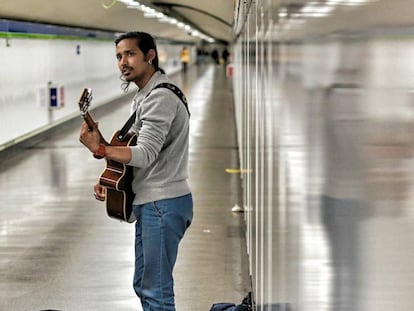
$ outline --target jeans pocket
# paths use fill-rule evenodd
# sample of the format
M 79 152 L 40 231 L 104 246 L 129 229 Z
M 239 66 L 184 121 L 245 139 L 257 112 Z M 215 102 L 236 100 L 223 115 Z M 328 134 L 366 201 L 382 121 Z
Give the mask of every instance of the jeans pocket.
M 161 218 L 164 212 L 164 207 L 163 200 L 159 200 L 161 201 L 156 201 L 151 203 L 151 205 L 155 213 Z

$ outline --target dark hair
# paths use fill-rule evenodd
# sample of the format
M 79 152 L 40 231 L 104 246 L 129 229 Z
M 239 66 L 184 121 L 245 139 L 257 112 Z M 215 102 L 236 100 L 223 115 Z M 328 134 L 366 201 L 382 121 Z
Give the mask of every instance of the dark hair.
M 154 67 L 156 71 L 160 71 L 163 75 L 166 72 L 161 68 L 159 66 L 158 52 L 157 50 L 156 43 L 154 39 L 150 34 L 143 32 L 128 32 L 123 34 L 122 34 L 115 39 L 115 45 L 117 46 L 119 42 L 125 39 L 135 39 L 138 47 L 143 53 L 145 55 L 148 53 L 151 48 L 155 51 L 155 56 L 153 60 L 152 59 L 152 64 Z M 127 90 L 129 83 L 127 83 L 125 90 Z

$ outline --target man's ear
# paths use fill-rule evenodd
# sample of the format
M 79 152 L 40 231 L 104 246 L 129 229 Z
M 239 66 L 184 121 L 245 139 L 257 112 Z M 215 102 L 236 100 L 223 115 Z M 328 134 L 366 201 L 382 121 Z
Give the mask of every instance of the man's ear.
M 146 61 L 149 61 L 147 62 L 151 61 L 151 64 L 155 58 L 156 54 L 154 49 L 151 49 L 147 52 L 146 57 Z

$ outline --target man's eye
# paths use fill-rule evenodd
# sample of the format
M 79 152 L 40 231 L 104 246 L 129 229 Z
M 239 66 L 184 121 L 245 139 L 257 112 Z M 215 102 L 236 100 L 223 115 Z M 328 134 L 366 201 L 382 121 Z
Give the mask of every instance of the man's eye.
M 128 52 L 127 55 L 129 56 L 133 56 L 134 54 L 134 52 L 130 51 L 132 52 Z

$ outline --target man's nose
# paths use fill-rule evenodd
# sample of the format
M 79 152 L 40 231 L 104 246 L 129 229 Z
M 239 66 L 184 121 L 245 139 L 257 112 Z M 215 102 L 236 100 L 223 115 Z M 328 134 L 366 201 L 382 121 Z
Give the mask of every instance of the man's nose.
M 127 63 L 127 57 L 126 57 L 123 55 L 122 55 L 119 61 L 120 64 L 123 65 Z

